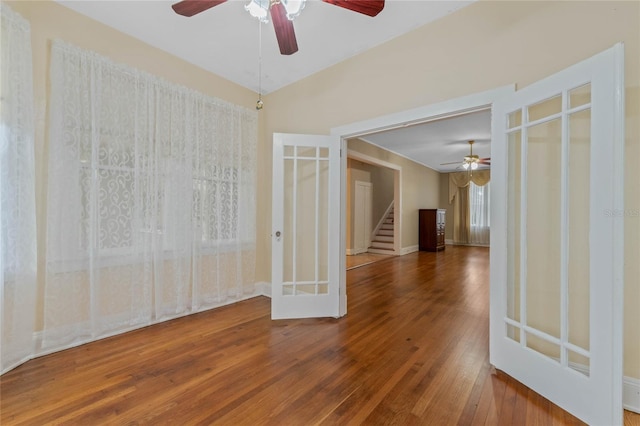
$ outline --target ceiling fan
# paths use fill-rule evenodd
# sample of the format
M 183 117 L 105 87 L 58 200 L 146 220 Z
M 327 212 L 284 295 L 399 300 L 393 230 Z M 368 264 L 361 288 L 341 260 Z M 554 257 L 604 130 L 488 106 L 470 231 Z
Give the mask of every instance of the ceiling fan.
M 460 164 L 460 166 L 466 170 L 474 170 L 478 169 L 478 167 L 486 165 L 486 166 L 490 166 L 491 162 L 490 163 L 491 157 L 481 158 L 477 155 L 473 154 L 473 148 L 474 140 L 468 141 L 470 151 L 469 155 L 465 156 L 461 163 L 460 161 L 445 163 L 441 163 L 440 165 Z
M 250 14 L 265 23 L 269 21 L 267 17 L 270 11 L 281 54 L 290 55 L 298 51 L 297 42 L 293 26 L 293 20 L 303 8 L 306 0 L 250 0 L 245 8 Z M 370 16 L 376 16 L 384 7 L 385 0 L 321 0 L 327 3 Z M 190 17 L 223 3 L 228 0 L 184 0 L 172 5 L 173 11 L 183 16 Z

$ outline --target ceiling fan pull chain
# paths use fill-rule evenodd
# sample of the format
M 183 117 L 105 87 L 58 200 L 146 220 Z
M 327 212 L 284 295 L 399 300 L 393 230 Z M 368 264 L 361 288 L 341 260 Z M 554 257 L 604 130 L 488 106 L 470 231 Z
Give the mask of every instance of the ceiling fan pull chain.
M 259 83 L 258 92 L 259 96 L 256 105 L 256 110 L 260 111 L 264 108 L 264 104 L 261 97 L 262 93 L 261 87 L 262 71 L 262 30 L 261 21 L 258 21 L 259 31 L 258 30 L 259 36 L 259 42 L 258 63 Z

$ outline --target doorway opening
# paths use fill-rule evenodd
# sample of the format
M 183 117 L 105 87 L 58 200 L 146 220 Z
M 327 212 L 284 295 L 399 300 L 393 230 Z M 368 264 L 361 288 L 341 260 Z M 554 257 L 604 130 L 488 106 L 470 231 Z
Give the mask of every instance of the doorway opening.
M 401 170 L 399 166 L 348 148 L 347 152 L 345 224 L 346 234 L 346 255 L 351 256 L 365 253 L 376 255 L 400 255 L 402 228 L 401 216 L 397 215 L 401 204 Z M 349 259 L 350 263 L 362 263 L 353 259 Z
M 347 203 L 348 183 L 347 170 L 348 158 L 355 158 L 361 161 L 366 160 L 374 164 L 381 160 L 348 149 L 348 141 L 352 139 L 366 139 L 366 136 L 389 130 L 427 123 L 463 115 L 491 108 L 493 102 L 516 90 L 513 84 L 499 88 L 438 103 L 369 120 L 354 123 L 331 129 L 331 135 L 341 137 L 341 152 L 349 155 L 341 155 L 341 180 L 340 247 L 335 247 L 341 253 L 347 253 Z M 397 255 L 403 254 L 402 235 L 402 219 L 404 215 L 402 199 L 402 181 L 400 168 L 396 165 L 386 162 L 386 167 L 395 167 L 398 178 L 394 180 L 394 199 L 395 221 L 398 228 L 398 237 L 394 241 L 394 250 Z M 346 256 L 342 255 L 340 269 L 340 316 L 346 315 L 347 310 L 346 279 Z
M 400 191 L 401 171 L 398 166 L 363 154 L 350 148 L 347 152 L 346 236 L 346 268 L 351 269 L 373 263 L 399 254 L 401 243 L 401 223 L 395 214 L 397 200 L 400 200 Z

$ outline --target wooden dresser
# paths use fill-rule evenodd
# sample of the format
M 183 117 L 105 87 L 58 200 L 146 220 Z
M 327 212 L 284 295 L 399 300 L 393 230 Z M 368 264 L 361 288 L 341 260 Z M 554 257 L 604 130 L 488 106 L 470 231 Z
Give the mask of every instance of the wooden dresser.
M 446 209 L 419 209 L 419 250 L 428 251 L 434 251 L 443 250 L 445 247 L 445 219 Z

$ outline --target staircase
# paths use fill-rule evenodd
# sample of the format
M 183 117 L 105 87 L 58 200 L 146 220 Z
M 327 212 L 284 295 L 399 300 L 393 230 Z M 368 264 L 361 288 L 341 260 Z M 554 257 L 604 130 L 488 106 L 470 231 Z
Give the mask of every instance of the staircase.
M 391 207 L 384 219 L 377 229 L 375 234 L 372 239 L 371 245 L 368 251 L 369 253 L 384 254 L 394 254 L 394 212 L 393 207 Z

